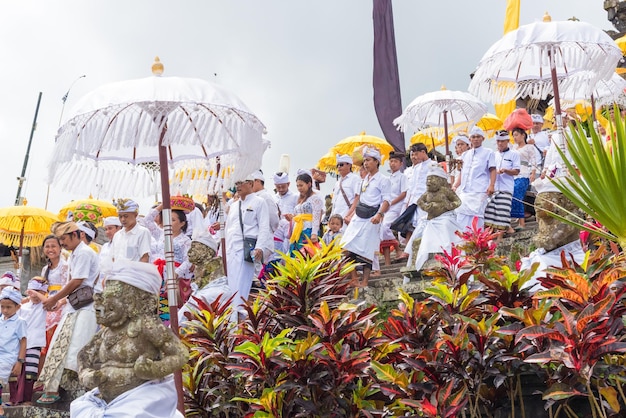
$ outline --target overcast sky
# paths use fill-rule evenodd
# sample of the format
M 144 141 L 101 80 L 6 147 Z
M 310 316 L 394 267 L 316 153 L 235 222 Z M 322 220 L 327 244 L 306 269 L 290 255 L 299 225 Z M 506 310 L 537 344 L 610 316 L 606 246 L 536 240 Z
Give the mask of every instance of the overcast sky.
M 165 66 L 165 75 L 202 78 L 214 81 L 235 92 L 266 125 L 271 146 L 264 156 L 263 170 L 268 174 L 276 171 L 281 153 L 291 155 L 291 174 L 299 168 L 310 168 L 336 141 L 361 132 L 382 136 L 372 104 L 372 0 L 295 0 L 229 1 L 203 0 L 169 1 L 162 0 L 52 1 L 0 1 L 0 135 L 4 180 L 1 187 L 0 207 L 13 205 L 39 92 L 44 92 L 23 192 L 30 205 L 43 207 L 46 199 L 46 168 L 63 107 L 61 98 L 80 75 L 87 75 L 73 85 L 63 114 L 66 118 L 79 97 L 105 83 L 149 76 L 154 56 L 158 55 Z M 506 0 L 396 0 L 393 4 L 403 107 L 420 94 L 439 89 L 443 83 L 452 90 L 467 90 L 469 76 L 488 47 L 502 36 Z M 556 21 L 574 16 L 604 29 L 613 29 L 606 17 L 602 0 L 522 0 L 520 25 L 540 19 L 547 10 Z M 71 199 L 88 197 L 58 190 L 52 185 L 48 209 L 55 212 Z M 143 213 L 152 199 L 141 199 Z

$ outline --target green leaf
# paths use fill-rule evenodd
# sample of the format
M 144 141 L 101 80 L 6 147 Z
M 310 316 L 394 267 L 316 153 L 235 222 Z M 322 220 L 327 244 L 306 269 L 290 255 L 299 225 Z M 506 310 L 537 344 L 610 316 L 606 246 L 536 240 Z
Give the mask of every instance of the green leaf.
M 553 383 L 547 390 L 543 392 L 542 399 L 545 400 L 552 400 L 557 401 L 569 398 L 573 396 L 580 396 L 584 394 L 564 383 Z

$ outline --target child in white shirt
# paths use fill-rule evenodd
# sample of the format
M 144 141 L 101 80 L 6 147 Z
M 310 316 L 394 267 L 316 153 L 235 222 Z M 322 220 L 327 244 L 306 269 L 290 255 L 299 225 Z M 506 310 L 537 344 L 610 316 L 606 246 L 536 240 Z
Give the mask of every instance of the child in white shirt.
M 27 298 L 25 303 L 23 303 L 19 311 L 20 317 L 24 319 L 27 325 L 26 340 L 27 340 L 25 362 L 22 368 L 22 372 L 19 376 L 10 379 L 10 402 L 14 405 L 25 403 L 30 403 L 33 393 L 33 387 L 38 377 L 39 371 L 39 363 L 42 349 L 46 344 L 46 312 L 43 307 L 42 301 L 46 300 L 48 287 L 46 279 L 39 276 L 35 276 L 28 282 Z
M 0 294 L 0 311 L 2 314 L 0 321 L 0 399 L 2 395 L 2 388 L 7 382 L 10 376 L 19 376 L 22 372 L 23 363 L 25 362 L 26 348 L 26 322 L 17 313 L 21 306 L 22 296 L 18 290 L 12 287 L 5 287 Z M 4 416 L 5 412 L 0 401 L 0 416 Z
M 322 240 L 326 245 L 330 245 L 335 239 L 338 243 L 341 239 L 341 229 L 343 226 L 343 219 L 341 215 L 337 214 L 333 214 L 329 219 L 328 224 L 328 231 L 323 235 Z

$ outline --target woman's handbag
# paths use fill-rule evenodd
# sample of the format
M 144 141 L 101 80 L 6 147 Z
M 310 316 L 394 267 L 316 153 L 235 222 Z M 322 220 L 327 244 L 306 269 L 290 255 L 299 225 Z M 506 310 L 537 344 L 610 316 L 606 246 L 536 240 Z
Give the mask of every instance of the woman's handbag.
M 76 310 L 77 310 L 90 304 L 93 302 L 93 288 L 88 286 L 81 286 L 68 295 L 67 299 L 71 306 Z
M 365 204 L 359 201 L 355 209 L 355 211 L 357 216 L 363 219 L 367 219 L 371 218 L 377 214 L 380 207 L 380 205 L 376 206 L 370 206 Z

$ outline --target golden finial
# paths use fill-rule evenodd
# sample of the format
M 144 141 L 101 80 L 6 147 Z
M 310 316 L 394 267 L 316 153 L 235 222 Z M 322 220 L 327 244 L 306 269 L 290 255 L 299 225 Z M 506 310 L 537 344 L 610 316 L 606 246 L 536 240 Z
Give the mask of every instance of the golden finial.
M 551 17 L 547 11 L 546 11 L 542 19 L 544 23 L 545 22 L 550 22 L 552 21 Z
M 440 90 L 447 90 L 446 86 L 442 84 L 442 86 L 441 86 Z
M 163 74 L 164 68 L 163 64 L 160 61 L 159 57 L 157 56 L 156 56 L 153 64 L 152 65 L 152 71 L 153 75 L 157 76 L 161 76 Z

